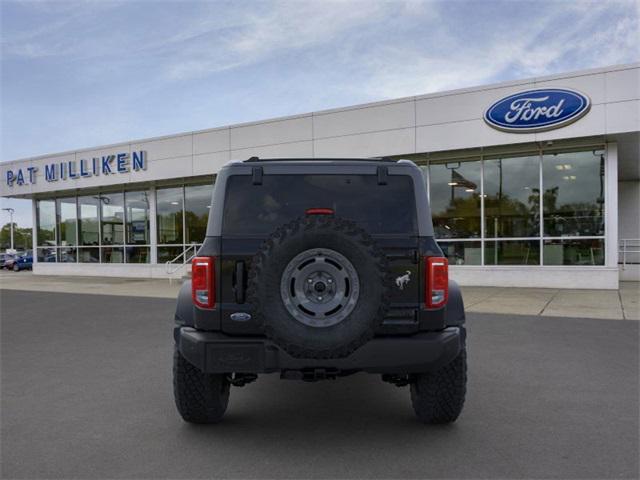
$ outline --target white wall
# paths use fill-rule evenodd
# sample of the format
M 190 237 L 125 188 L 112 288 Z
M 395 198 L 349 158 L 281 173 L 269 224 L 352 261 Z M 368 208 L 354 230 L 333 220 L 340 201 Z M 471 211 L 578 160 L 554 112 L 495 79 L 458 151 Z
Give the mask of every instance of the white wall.
M 511 287 L 583 289 L 618 289 L 619 273 L 616 267 L 552 266 L 541 267 L 537 266 L 521 266 L 515 268 L 511 266 L 450 266 L 450 277 L 461 285 L 466 286 L 488 286 Z
M 167 268 L 165 264 L 110 264 L 88 263 L 47 263 L 39 262 L 34 264 L 33 273 L 37 275 L 58 275 L 116 277 L 145 278 L 179 278 L 190 273 L 191 265 L 188 264 L 178 270 L 175 270 L 176 266 L 172 266 L 172 272 L 168 273 Z

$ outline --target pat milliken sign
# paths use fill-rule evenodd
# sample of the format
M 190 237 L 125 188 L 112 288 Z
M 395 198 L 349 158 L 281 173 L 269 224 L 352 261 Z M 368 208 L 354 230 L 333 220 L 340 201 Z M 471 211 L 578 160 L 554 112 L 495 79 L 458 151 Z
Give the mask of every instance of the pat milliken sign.
M 563 127 L 579 119 L 589 112 L 591 104 L 588 96 L 575 90 L 569 89 L 551 88 L 553 89 L 534 89 L 521 92 L 502 98 L 489 107 L 484 114 L 484 120 L 491 127 L 503 131 L 515 133 L 528 133 L 544 131 Z
M 147 164 L 147 156 L 145 151 L 135 151 L 131 153 L 116 153 L 93 158 L 50 163 L 43 166 L 43 171 L 38 167 L 33 166 L 7 170 L 4 176 L 6 183 L 9 187 L 35 184 L 40 176 L 46 181 L 51 182 L 70 179 L 75 180 L 90 177 L 115 175 L 146 170 Z

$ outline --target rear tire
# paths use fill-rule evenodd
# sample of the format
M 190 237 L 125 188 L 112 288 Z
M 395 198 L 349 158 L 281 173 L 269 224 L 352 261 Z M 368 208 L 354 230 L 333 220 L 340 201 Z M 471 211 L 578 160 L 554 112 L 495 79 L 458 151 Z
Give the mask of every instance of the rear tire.
M 20 270 L 19 266 L 16 264 L 14 264 L 13 267 L 13 271 L 15 272 L 19 272 Z
M 226 411 L 228 405 L 230 384 L 225 374 L 205 374 L 185 359 L 180 353 L 176 347 L 174 351 L 173 377 L 174 395 L 176 406 L 185 422 L 200 424 L 208 424 L 220 422 Z
M 418 374 L 413 376 L 410 387 L 412 404 L 417 417 L 424 423 L 431 424 L 437 424 L 452 423 L 457 419 L 463 408 L 466 391 L 467 370 L 466 357 L 466 348 L 463 344 L 462 349 L 456 358 L 449 364 L 434 372 Z

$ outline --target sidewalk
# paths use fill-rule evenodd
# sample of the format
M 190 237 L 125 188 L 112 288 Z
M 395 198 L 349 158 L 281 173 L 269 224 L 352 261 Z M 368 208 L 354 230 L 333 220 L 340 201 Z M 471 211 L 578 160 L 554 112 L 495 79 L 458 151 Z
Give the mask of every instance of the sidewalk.
M 462 287 L 465 308 L 468 312 L 589 318 L 640 320 L 640 284 L 636 282 L 622 282 L 619 291 L 607 290 L 587 290 L 483 287 Z M 152 279 L 51 276 L 33 275 L 30 271 L 16 272 L 0 271 L 0 289 L 87 294 L 117 295 L 163 298 L 176 298 L 180 285 L 180 280 Z
M 585 318 L 621 319 L 640 320 L 640 284 L 636 282 L 621 282 L 619 290 L 544 289 L 534 288 L 462 287 L 466 310 L 472 312 L 551 316 Z

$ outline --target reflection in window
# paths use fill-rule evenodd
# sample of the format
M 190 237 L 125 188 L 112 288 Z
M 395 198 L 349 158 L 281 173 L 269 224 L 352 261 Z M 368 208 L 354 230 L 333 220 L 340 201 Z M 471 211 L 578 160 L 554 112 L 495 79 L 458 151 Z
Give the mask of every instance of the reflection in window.
M 101 247 L 101 263 L 123 263 L 124 259 L 124 249 L 121 247 Z
M 480 187 L 480 160 L 467 162 L 458 162 L 442 164 L 434 164 L 429 167 L 430 185 L 430 201 L 436 238 L 480 238 L 480 214 L 481 210 Z
M 539 240 L 526 240 L 524 241 L 485 241 L 485 265 L 539 265 L 540 261 Z
M 499 158 L 485 160 L 484 169 L 485 235 L 490 238 L 501 237 L 530 237 L 539 236 L 540 226 L 539 181 L 539 155 L 515 158 Z
M 158 244 L 181 244 L 183 237 L 183 190 L 181 186 L 176 188 L 166 188 L 157 190 L 157 222 Z
M 149 203 L 148 192 L 144 191 L 132 191 L 125 193 L 126 227 L 126 243 L 132 245 L 148 245 L 150 242 L 150 237 L 149 230 L 150 226 L 149 213 Z M 145 262 L 134 262 L 137 263 L 147 263 Z
M 439 246 L 448 260 L 450 265 L 481 265 L 481 242 L 477 241 L 442 241 L 438 242 Z
M 95 247 L 88 248 L 78 248 L 78 261 L 82 263 L 98 263 L 100 260 L 99 252 L 99 248 Z
M 77 249 L 72 247 L 61 247 L 57 249 L 58 257 L 58 262 L 67 263 L 75 263 L 77 256 Z
M 139 247 L 127 246 L 125 249 L 126 263 L 150 263 L 150 247 Z
M 111 194 L 104 194 L 100 196 L 101 210 L 102 245 L 122 245 L 124 242 L 124 197 L 123 193 L 113 193 Z
M 53 246 L 56 244 L 56 213 L 55 202 L 52 200 L 41 200 L 37 202 L 37 244 L 44 246 L 48 245 Z
M 604 239 L 559 239 L 557 240 L 545 240 L 543 248 L 543 261 L 544 265 L 604 265 Z
M 183 253 L 183 246 L 177 247 L 158 247 L 157 252 L 157 259 L 158 263 L 164 263 L 168 261 L 171 261 L 181 254 Z
M 71 246 L 76 245 L 77 217 L 76 197 L 71 197 L 69 198 L 61 198 L 57 199 L 58 221 L 58 229 L 59 235 L 58 244 L 61 246 Z
M 604 235 L 604 155 L 599 152 L 588 151 L 567 153 L 547 154 L 543 155 L 543 182 L 544 236 L 595 236 Z
M 37 248 L 37 261 L 41 263 L 53 263 L 57 261 L 57 250 L 53 247 L 46 247 L 42 248 Z
M 211 204 L 213 187 L 210 183 L 205 185 L 191 186 L 185 186 L 185 211 L 186 233 L 185 243 L 202 243 L 206 235 L 206 231 L 209 211 Z
M 99 235 L 98 212 L 99 200 L 97 196 L 85 196 L 83 197 L 78 197 L 78 218 L 79 244 L 87 246 L 94 245 L 99 245 Z

